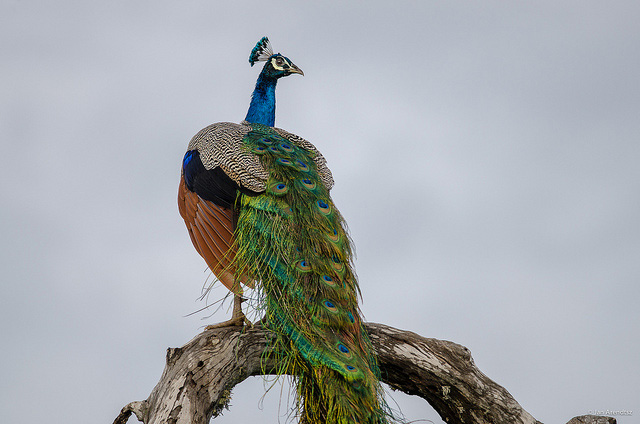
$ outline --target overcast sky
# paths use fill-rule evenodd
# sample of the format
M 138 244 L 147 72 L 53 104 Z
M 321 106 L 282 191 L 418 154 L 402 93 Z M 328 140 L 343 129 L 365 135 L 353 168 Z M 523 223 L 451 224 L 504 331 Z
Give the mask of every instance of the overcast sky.
M 193 248 L 175 204 L 180 163 L 190 137 L 210 122 L 243 120 L 259 69 L 248 66 L 249 51 L 264 34 L 306 73 L 279 81 L 276 125 L 311 140 L 325 156 L 337 182 L 331 195 L 348 222 L 355 245 L 366 319 L 468 346 L 480 370 L 505 387 L 528 412 L 544 423 L 560 423 L 594 410 L 633 410 L 633 417 L 617 416 L 619 424 L 636 423 L 640 414 L 640 287 L 640 4 L 634 1 L 430 2 L 378 1 L 347 2 L 113 1 L 103 2 L 2 0 L 0 8 L 0 226 L 2 282 L 0 288 L 0 408 L 5 423 L 110 423 L 127 402 L 146 398 L 163 372 L 166 348 L 184 345 L 207 324 L 227 319 L 228 311 L 184 317 L 205 305 L 197 299 L 207 276 L 204 263 Z M 231 411 L 215 422 L 277 422 L 279 392 L 269 394 L 261 404 L 262 382 L 258 377 L 235 388 Z M 408 418 L 441 421 L 425 401 L 393 393 Z

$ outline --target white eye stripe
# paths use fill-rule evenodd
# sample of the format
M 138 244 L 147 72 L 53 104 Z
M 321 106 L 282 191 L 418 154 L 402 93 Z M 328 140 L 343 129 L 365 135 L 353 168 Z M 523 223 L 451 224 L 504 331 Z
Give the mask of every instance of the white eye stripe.
M 273 58 L 272 57 L 271 62 L 273 67 L 277 70 L 285 70 L 285 69 L 290 67 L 290 65 L 287 61 L 282 58 Z M 280 59 L 282 65 L 278 65 L 277 61 Z

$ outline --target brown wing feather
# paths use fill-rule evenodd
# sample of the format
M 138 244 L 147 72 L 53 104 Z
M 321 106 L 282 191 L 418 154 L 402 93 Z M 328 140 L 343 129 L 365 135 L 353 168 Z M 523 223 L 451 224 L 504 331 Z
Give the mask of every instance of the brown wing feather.
M 233 237 L 234 227 L 232 211 L 200 198 L 196 193 L 192 192 L 187 188 L 183 177 L 181 177 L 178 195 L 178 205 L 180 214 L 184 220 L 193 244 L 196 249 L 219 280 L 231 291 L 237 294 L 241 293 L 240 284 L 233 278 L 233 271 L 229 266 L 235 255 L 235 250 L 233 246 Z M 248 279 L 242 278 L 244 284 L 253 287 L 252 281 L 247 284 Z

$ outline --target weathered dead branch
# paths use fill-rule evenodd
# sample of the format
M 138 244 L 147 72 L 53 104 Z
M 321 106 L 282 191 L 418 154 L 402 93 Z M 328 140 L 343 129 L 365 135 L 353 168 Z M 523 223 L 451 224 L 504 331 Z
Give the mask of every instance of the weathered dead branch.
M 469 350 L 465 347 L 452 342 L 422 337 L 414 333 L 400 330 L 380 324 L 369 323 L 367 327 L 375 350 L 378 355 L 383 381 L 392 388 L 426 399 L 447 423 L 479 423 L 541 424 L 520 406 L 506 389 L 489 379 L 475 366 Z M 262 354 L 267 347 L 267 333 L 259 325 L 252 327 L 227 327 L 203 331 L 182 348 L 168 348 L 166 366 L 159 382 L 145 401 L 132 402 L 122 409 L 114 424 L 125 424 L 133 412 L 144 424 L 205 424 L 217 416 L 228 403 L 233 387 L 250 376 L 267 373 L 275 367 L 269 363 L 261 364 Z M 615 419 L 608 417 L 584 416 L 574 418 L 569 422 L 615 424 Z

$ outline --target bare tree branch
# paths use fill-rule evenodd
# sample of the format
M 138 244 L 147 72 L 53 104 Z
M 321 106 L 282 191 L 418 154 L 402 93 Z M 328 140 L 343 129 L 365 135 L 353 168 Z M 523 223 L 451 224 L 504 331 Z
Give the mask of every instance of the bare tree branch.
M 370 323 L 366 325 L 379 361 L 383 381 L 392 388 L 426 399 L 447 423 L 478 423 L 541 424 L 520 406 L 507 390 L 490 379 L 475 366 L 469 349 L 452 342 L 428 338 L 380 324 Z M 165 370 L 147 400 L 126 405 L 113 424 L 125 424 L 133 412 L 145 424 L 167 423 L 172 424 L 206 424 L 228 405 L 233 387 L 250 376 L 268 374 L 275 369 L 275 364 L 264 361 L 263 353 L 267 347 L 268 333 L 259 325 L 252 327 L 225 327 L 204 331 L 182 347 L 168 349 Z M 610 417 L 582 416 L 571 419 L 570 424 L 615 424 L 616 420 Z

